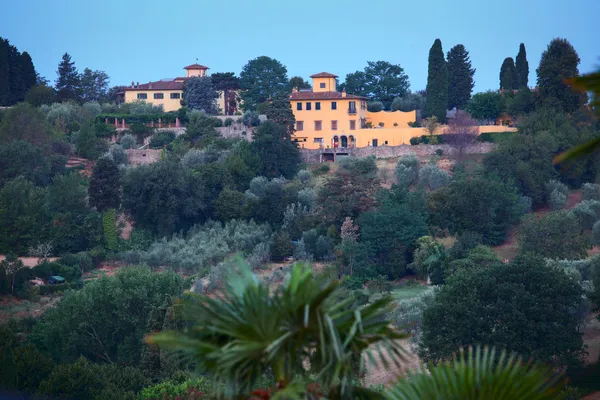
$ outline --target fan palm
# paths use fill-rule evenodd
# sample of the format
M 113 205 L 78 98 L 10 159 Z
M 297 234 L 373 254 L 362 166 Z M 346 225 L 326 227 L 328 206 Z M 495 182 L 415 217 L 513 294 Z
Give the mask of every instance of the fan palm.
M 386 367 L 393 364 L 399 367 L 404 352 L 397 341 L 407 336 L 395 329 L 383 318 L 395 305 L 390 297 L 383 298 L 360 309 L 349 308 L 352 299 L 341 300 L 339 293 L 339 282 L 330 282 L 313 274 L 309 266 L 298 263 L 294 265 L 288 278 L 282 286 L 273 290 L 256 278 L 246 265 L 240 266 L 237 278 L 229 278 L 227 286 L 216 296 L 192 294 L 180 304 L 183 317 L 192 324 L 184 332 L 168 332 L 151 335 L 148 341 L 167 348 L 179 350 L 194 359 L 202 372 L 212 377 L 220 394 L 229 397 L 240 397 L 249 393 L 264 374 L 273 374 L 278 388 L 286 398 L 292 397 L 291 391 L 302 396 L 302 382 L 296 376 L 313 376 L 318 384 L 321 392 L 329 398 L 381 397 L 374 392 L 353 385 L 354 380 L 364 369 L 366 362 L 380 362 Z
M 535 364 L 524 364 L 519 357 L 490 349 L 477 347 L 461 354 L 454 361 L 445 363 L 431 368 L 428 373 L 421 372 L 409 373 L 408 377 L 400 381 L 385 394 L 389 400 L 414 400 L 425 399 L 448 400 L 511 400 L 520 399 L 535 400 L 558 399 L 563 397 L 560 377 L 551 368 Z

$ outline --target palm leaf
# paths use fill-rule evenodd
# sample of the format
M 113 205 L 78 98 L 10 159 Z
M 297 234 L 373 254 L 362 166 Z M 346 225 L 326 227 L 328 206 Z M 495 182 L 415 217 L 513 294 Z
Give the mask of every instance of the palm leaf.
M 560 377 L 550 368 L 539 364 L 525 363 L 517 356 L 504 352 L 498 353 L 492 349 L 478 347 L 461 353 L 455 360 L 431 368 L 428 373 L 424 371 L 409 373 L 408 377 L 399 382 L 387 392 L 386 397 L 392 400 L 409 400 L 426 399 L 449 400 L 507 400 L 520 399 L 537 400 L 556 399 L 561 398 L 562 385 Z

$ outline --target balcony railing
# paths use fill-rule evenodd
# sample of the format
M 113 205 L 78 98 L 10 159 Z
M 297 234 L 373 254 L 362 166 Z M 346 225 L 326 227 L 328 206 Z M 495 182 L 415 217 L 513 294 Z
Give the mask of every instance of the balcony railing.
M 349 108 L 348 111 L 349 114 L 355 114 L 357 113 L 356 108 Z

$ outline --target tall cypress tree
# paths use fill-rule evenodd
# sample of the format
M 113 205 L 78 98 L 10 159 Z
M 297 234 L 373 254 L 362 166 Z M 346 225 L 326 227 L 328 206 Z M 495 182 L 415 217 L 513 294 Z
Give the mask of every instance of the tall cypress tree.
M 101 157 L 94 166 L 88 187 L 89 203 L 99 211 L 102 212 L 112 208 L 117 209 L 120 205 L 120 175 L 119 168 L 111 158 L 105 157 Z
M 9 54 L 9 43 L 7 40 L 0 38 L 0 106 L 7 106 L 11 104 L 10 79 Z
M 537 83 L 539 90 L 539 96 L 542 101 L 542 103 L 567 112 L 572 112 L 578 109 L 584 100 L 584 95 L 573 91 L 570 87 L 565 84 L 565 79 L 572 78 L 579 75 L 578 66 L 580 59 L 576 51 L 566 39 L 556 38 L 549 43 L 547 50 L 543 52 L 537 72 L 538 76 Z
M 518 54 L 516 58 L 516 69 L 518 76 L 518 88 L 527 88 L 528 86 L 529 65 L 527 60 L 526 51 L 524 43 L 521 43 L 520 45 Z
M 14 104 L 18 102 L 23 100 L 26 92 L 25 86 L 23 80 L 21 68 L 21 55 L 16 47 L 9 44 L 8 52 L 9 62 L 10 90 L 10 104 Z
M 57 73 L 58 77 L 56 81 L 56 100 L 59 102 L 70 100 L 79 101 L 81 93 L 80 76 L 74 62 L 71 61 L 71 57 L 67 52 L 62 56 L 62 60 L 59 65 Z
M 446 109 L 448 102 L 448 74 L 446 62 L 442 47 L 441 39 L 436 39 L 429 52 L 428 67 L 428 77 L 426 90 L 427 112 L 428 115 L 437 117 L 438 121 L 443 122 L 446 120 Z
M 512 57 L 507 57 L 503 62 L 500 72 L 500 89 L 509 90 L 514 90 L 519 88 L 518 81 L 519 80 L 516 68 Z
M 452 109 L 455 107 L 458 109 L 463 109 L 471 98 L 471 93 L 474 86 L 474 75 L 475 71 L 472 67 L 468 52 L 462 44 L 458 44 L 451 49 L 447 55 L 448 83 L 448 109 Z

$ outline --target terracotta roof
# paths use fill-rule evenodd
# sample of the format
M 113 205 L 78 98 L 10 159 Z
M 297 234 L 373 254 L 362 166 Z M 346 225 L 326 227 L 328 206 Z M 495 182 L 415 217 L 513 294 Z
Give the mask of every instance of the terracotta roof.
M 190 69 L 197 69 L 204 70 L 209 69 L 208 67 L 196 63 L 187 66 L 183 68 L 187 70 Z
M 339 76 L 326 72 L 321 72 L 310 76 L 310 78 L 336 78 Z
M 295 92 L 290 95 L 290 100 L 312 100 L 345 99 L 357 99 L 366 100 L 366 97 L 347 94 L 346 97 L 342 97 L 342 93 L 329 91 L 330 92 L 314 92 Z
M 144 84 L 137 85 L 137 87 L 131 87 L 125 88 L 125 91 L 142 90 L 182 90 L 185 82 L 178 81 L 180 82 L 173 81 L 161 81 L 151 82 Z

